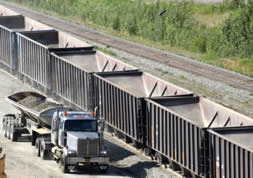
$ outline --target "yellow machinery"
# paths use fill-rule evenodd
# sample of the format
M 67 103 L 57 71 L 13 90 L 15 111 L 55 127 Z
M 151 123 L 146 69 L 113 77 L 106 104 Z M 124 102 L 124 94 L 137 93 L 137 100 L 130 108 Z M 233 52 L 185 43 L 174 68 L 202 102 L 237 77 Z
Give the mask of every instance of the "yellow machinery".
M 3 152 L 1 146 L 0 148 L 0 178 L 7 178 L 6 174 L 5 173 L 5 154 Z

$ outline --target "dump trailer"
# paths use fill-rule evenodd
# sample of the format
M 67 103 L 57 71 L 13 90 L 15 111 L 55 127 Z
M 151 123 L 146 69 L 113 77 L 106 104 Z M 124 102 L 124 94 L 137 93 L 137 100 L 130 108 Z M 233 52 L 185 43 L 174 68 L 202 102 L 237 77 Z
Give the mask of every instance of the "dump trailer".
M 103 120 L 95 117 L 95 113 L 76 111 L 72 108 L 66 107 L 36 92 L 19 92 L 7 97 L 6 100 L 19 110 L 20 114 L 6 114 L 3 119 L 4 136 L 13 141 L 18 141 L 18 140 L 22 134 L 31 134 L 31 144 L 37 148 L 37 155 L 44 159 L 52 158 L 58 162 L 63 172 L 65 173 L 69 172 L 71 168 L 78 166 L 89 165 L 95 165 L 102 172 L 108 171 L 109 159 L 103 138 Z

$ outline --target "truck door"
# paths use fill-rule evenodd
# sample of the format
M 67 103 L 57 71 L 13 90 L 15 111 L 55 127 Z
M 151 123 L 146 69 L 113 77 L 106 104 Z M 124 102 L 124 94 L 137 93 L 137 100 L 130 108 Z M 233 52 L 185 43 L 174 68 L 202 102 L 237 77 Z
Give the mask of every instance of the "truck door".
M 64 130 L 64 121 L 61 121 L 59 127 L 59 133 L 58 131 L 59 136 L 58 134 L 59 138 L 58 136 L 59 145 L 63 147 L 66 145 L 66 132 Z

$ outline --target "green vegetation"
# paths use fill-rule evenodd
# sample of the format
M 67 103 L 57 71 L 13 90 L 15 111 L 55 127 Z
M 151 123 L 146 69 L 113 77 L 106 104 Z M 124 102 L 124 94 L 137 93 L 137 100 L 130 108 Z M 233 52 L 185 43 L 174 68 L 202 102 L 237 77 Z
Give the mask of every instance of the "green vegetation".
M 38 7 L 49 12 L 53 12 L 60 16 L 62 16 L 80 23 L 88 24 L 94 27 L 99 28 L 114 35 L 126 38 L 130 40 L 141 42 L 145 44 L 174 52 L 188 57 L 192 57 L 205 62 L 227 68 L 253 77 L 253 6 L 234 3 L 227 3 L 211 5 L 203 4 L 195 4 L 188 2 L 183 2 L 177 3 L 169 1 L 167 2 L 163 1 L 154 3 L 150 1 L 134 0 L 136 1 L 124 0 L 23 0 L 22 3 L 31 7 L 38 9 Z
M 96 47 L 98 50 L 104 53 L 108 54 L 112 56 L 117 57 L 117 54 L 114 52 L 108 49 L 109 48 Z

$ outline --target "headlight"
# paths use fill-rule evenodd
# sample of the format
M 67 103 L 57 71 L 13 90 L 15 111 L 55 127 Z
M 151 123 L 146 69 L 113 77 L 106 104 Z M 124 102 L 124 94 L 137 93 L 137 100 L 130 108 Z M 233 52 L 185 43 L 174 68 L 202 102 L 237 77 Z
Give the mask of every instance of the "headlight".
M 76 151 L 72 150 L 68 150 L 68 156 L 76 156 Z
M 107 151 L 106 150 L 102 150 L 101 153 L 103 155 L 107 155 Z

